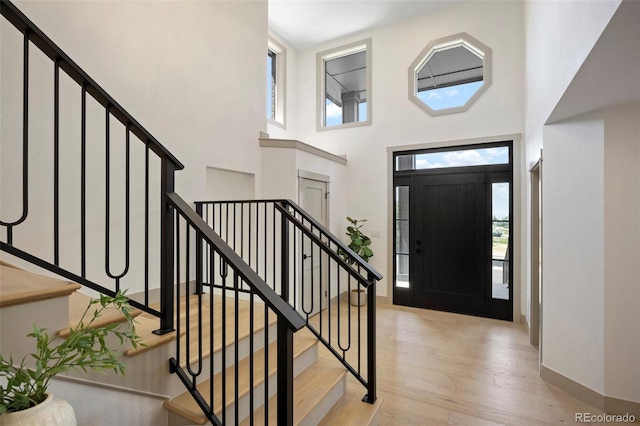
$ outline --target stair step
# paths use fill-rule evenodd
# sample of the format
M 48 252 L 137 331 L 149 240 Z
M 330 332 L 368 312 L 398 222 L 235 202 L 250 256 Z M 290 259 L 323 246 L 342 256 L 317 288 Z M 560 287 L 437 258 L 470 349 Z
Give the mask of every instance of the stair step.
M 190 394 L 186 392 L 163 404 L 166 409 L 179 415 L 196 424 L 207 424 L 207 419 Z M 249 393 L 249 366 L 250 358 L 246 357 L 238 362 L 239 384 L 238 395 L 240 399 Z M 255 352 L 254 361 L 254 388 L 264 382 L 264 348 Z M 294 360 L 318 343 L 315 338 L 304 336 L 297 336 L 294 340 Z M 214 395 L 214 406 L 216 415 L 220 416 L 222 411 L 222 372 L 214 376 L 214 387 L 217 391 Z M 269 368 L 268 373 L 270 377 L 277 373 L 277 342 L 269 344 Z M 226 386 L 227 408 L 234 403 L 234 381 L 227 379 Z M 205 401 L 210 399 L 210 380 L 205 380 L 197 386 Z M 235 373 L 235 365 L 226 369 L 227 377 L 232 377 Z
M 319 426 L 346 425 L 355 425 L 360 426 L 377 425 L 378 421 L 377 417 L 381 406 L 383 402 L 383 398 L 378 398 L 374 404 L 369 404 L 362 401 L 364 388 L 358 386 L 357 390 L 348 389 L 340 400 L 336 403 L 319 424 Z
M 158 335 L 153 332 L 159 328 L 159 320 L 157 317 L 146 314 L 138 316 L 135 320 L 135 326 L 137 335 L 141 337 L 140 345 L 136 348 L 131 347 L 123 351 L 124 355 L 130 357 L 138 355 L 163 345 L 174 341 L 176 336 L 176 331 L 168 333 L 162 335 Z M 180 335 L 184 336 L 184 331 L 182 331 Z
M 341 386 L 341 381 L 345 378 L 346 370 L 342 367 L 338 367 L 332 360 L 318 359 L 315 363 L 294 379 L 294 425 L 301 425 L 316 424 L 308 418 L 313 411 L 336 386 Z M 269 415 L 268 424 L 277 424 L 277 395 L 269 399 Z M 264 425 L 264 411 L 265 409 L 264 405 L 254 411 L 254 425 Z M 251 419 L 247 418 L 240 425 L 249 425 Z
M 222 307 L 222 297 L 214 296 L 214 326 L 212 331 L 210 327 L 209 308 L 208 296 L 202 299 L 203 316 L 202 321 L 202 356 L 206 359 L 210 354 L 210 342 L 211 336 L 215 337 L 213 349 L 214 353 L 222 350 L 222 323 L 221 319 Z M 175 332 L 160 336 L 151 333 L 158 328 L 158 318 L 146 313 L 136 318 L 136 330 L 141 337 L 143 345 L 137 349 L 129 348 L 124 353 L 128 356 L 135 356 L 156 347 L 172 341 L 175 336 Z M 249 301 L 239 300 L 239 317 L 238 338 L 240 342 L 250 335 Z M 228 303 L 226 310 L 228 318 L 226 326 L 226 348 L 234 344 L 234 324 L 232 319 L 235 311 L 234 303 Z M 197 335 L 199 326 L 197 309 L 192 309 L 190 313 L 190 323 L 189 328 L 192 337 Z M 258 332 L 264 329 L 264 316 L 261 306 L 255 312 L 253 331 Z M 181 336 L 185 336 L 184 326 L 186 322 L 186 298 L 182 297 L 180 306 Z M 192 338 L 190 350 L 192 363 L 197 362 L 198 352 L 198 338 Z M 275 324 L 277 317 L 273 312 L 269 311 L 268 318 L 269 325 Z M 186 345 L 181 343 L 181 359 L 186 359 Z M 197 302 L 198 295 L 190 295 L 189 301 L 192 305 Z M 159 309 L 159 307 L 152 304 L 152 308 Z
M 73 283 L 55 278 L 48 277 L 23 270 L 3 262 L 0 266 L 0 307 L 4 307 L 16 305 L 42 300 L 67 296 L 71 294 L 81 287 L 79 284 Z
M 71 327 L 76 327 L 82 319 L 82 316 L 90 302 L 92 298 L 86 295 L 76 292 L 70 294 L 69 303 L 69 325 L 71 326 L 58 331 L 58 336 L 65 338 L 69 336 Z M 93 328 L 103 327 L 113 323 L 118 323 L 123 322 L 127 319 L 120 312 L 113 310 L 105 310 L 92 324 Z M 98 305 L 97 307 L 91 309 L 84 318 L 84 322 L 86 323 L 91 320 L 94 311 L 98 309 Z M 135 309 L 130 313 L 135 317 L 139 316 L 142 312 L 141 310 Z

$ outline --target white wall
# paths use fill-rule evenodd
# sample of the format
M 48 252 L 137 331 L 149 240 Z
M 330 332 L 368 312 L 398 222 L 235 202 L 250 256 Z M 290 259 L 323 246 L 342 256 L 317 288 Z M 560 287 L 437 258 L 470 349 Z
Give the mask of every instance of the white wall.
M 582 1 L 571 0 L 567 1 L 525 1 L 525 20 L 524 24 L 526 76 L 525 83 L 525 162 L 527 171 L 540 157 L 540 151 L 543 147 L 543 127 L 618 7 L 621 0 Z M 530 230 L 530 179 L 526 179 L 527 184 L 524 193 L 525 205 L 526 228 Z M 528 244 L 525 248 L 525 258 L 527 274 L 525 294 L 530 295 L 530 251 Z M 529 320 L 530 306 L 527 302 L 526 315 Z
M 640 136 L 638 99 L 629 103 L 637 91 L 637 75 L 625 77 L 627 71 L 638 67 L 637 34 L 639 16 L 631 3 L 614 0 L 589 2 L 527 2 L 526 14 L 527 90 L 526 117 L 527 163 L 531 165 L 538 157 L 539 150 L 544 144 L 543 179 L 543 365 L 605 396 L 640 402 L 640 314 L 637 308 L 640 297 L 640 243 L 639 216 L 640 180 L 638 165 Z M 552 124 L 548 117 L 560 104 L 563 117 L 584 112 L 586 108 L 581 99 L 588 99 L 593 112 Z M 598 88 L 607 96 L 588 95 L 586 87 L 597 77 L 613 71 L 617 78 L 602 81 Z M 626 85 L 630 90 L 620 91 Z
M 344 165 L 295 148 L 284 148 L 262 147 L 261 151 L 262 159 L 263 185 L 262 192 L 265 198 L 279 198 L 290 199 L 297 203 L 299 202 L 298 185 L 298 170 L 302 170 L 329 176 L 330 180 L 329 189 L 329 230 L 339 237 L 343 237 L 346 226 L 346 211 L 348 186 L 347 175 L 348 167 Z
M 335 153 L 345 153 L 349 157 L 347 215 L 368 219 L 366 231 L 373 229 L 387 230 L 387 209 L 389 201 L 386 191 L 380 190 L 387 187 L 387 147 L 519 133 L 524 128 L 523 113 L 523 5 L 519 2 L 464 2 L 400 24 L 351 36 L 298 53 L 298 67 L 297 106 L 299 126 L 297 134 L 288 136 Z M 465 31 L 493 49 L 493 84 L 467 112 L 432 118 L 409 100 L 407 94 L 407 68 L 430 40 Z M 372 92 L 370 96 L 372 104 L 372 125 L 347 129 L 338 129 L 316 132 L 316 53 L 370 37 L 372 41 Z M 385 297 L 391 268 L 387 261 L 387 243 L 392 234 L 390 230 L 373 241 L 372 248 L 376 254 L 372 259 L 372 265 L 386 276 L 378 288 L 378 294 Z
M 19 1 L 15 4 L 78 64 L 185 165 L 185 169 L 176 173 L 176 190 L 187 201 L 206 198 L 206 167 L 212 167 L 255 174 L 256 196 L 260 188 L 260 159 L 257 137 L 267 127 L 264 110 L 267 32 L 267 2 L 221 1 L 77 2 L 55 1 L 41 2 Z M 52 223 L 53 65 L 32 47 L 32 64 L 41 68 L 32 76 L 30 175 L 33 184 L 40 184 L 40 193 L 33 191 L 30 196 L 31 210 L 28 222 L 16 232 L 16 243 L 48 260 L 52 259 L 52 242 L 42 237 L 51 234 Z M 65 76 L 61 78 L 62 203 L 63 266 L 77 270 L 79 261 L 79 191 L 80 89 Z M 13 120 L 20 119 L 20 101 L 11 100 L 6 94 L 20 95 L 21 39 L 5 37 L 8 32 L 18 33 L 3 23 L 2 76 L 2 216 L 16 217 L 21 194 L 18 167 L 22 155 L 19 145 L 8 145 L 21 137 L 20 125 L 10 125 Z M 104 109 L 88 101 L 88 182 L 94 186 L 88 187 L 88 276 L 99 282 L 109 282 L 104 273 Z M 122 165 L 124 128 L 112 118 L 112 240 L 112 268 L 116 273 L 123 268 L 124 215 L 114 207 L 123 205 L 124 169 Z M 132 192 L 132 265 L 125 285 L 142 286 L 142 213 L 144 209 L 140 193 Z M 151 235 L 158 236 L 159 188 L 153 182 Z M 141 142 L 132 137 L 132 162 L 139 166 L 145 155 Z M 132 190 L 143 190 L 142 172 L 132 173 Z M 152 156 L 152 179 L 160 172 Z M 150 246 L 155 257 L 158 240 L 153 236 Z M 159 274 L 152 267 L 150 281 L 157 283 Z
M 605 391 L 607 396 L 640 402 L 640 308 L 640 215 L 640 120 L 640 104 L 634 104 L 604 110 L 605 125 L 604 176 L 605 193 L 604 198 L 604 276 L 605 282 L 604 297 Z
M 622 0 L 604 0 L 588 1 L 570 0 L 568 1 L 525 1 L 526 83 L 526 98 L 525 111 L 526 117 L 527 165 L 539 158 L 539 151 L 542 147 L 542 128 L 551 113 L 613 15 Z
M 97 426 L 104 425 L 137 426 L 159 426 L 168 424 L 168 411 L 161 405 L 169 398 L 152 394 L 132 391 L 107 385 L 97 385 L 83 380 L 64 378 L 53 378 L 50 388 L 55 397 L 69 402 L 74 409 L 78 425 L 90 425 Z
M 604 309 L 602 301 L 604 297 L 604 185 L 603 181 L 604 173 L 604 121 L 599 115 L 591 115 L 545 127 L 544 131 L 543 198 L 543 290 L 542 295 L 543 315 L 542 330 L 543 365 L 601 393 L 604 391 Z

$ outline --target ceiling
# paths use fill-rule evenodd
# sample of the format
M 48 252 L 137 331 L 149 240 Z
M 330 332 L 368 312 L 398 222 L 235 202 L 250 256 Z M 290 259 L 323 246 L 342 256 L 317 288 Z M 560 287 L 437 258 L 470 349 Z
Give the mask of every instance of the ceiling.
M 378 28 L 386 26 L 429 13 L 453 3 L 453 0 L 419 0 L 415 1 L 397 0 L 362 0 L 358 1 L 340 0 L 269 0 L 269 28 L 283 39 L 292 47 L 297 50 L 304 50 L 327 41 L 372 28 Z
M 617 105 L 633 103 L 640 101 L 640 31 L 640 2 L 635 0 L 624 0 L 618 9 L 551 114 L 546 123 L 552 123 L 572 117 Z

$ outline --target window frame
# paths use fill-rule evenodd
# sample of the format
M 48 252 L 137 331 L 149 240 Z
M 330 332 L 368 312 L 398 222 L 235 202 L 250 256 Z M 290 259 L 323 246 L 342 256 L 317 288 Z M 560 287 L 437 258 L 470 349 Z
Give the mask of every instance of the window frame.
M 286 129 L 286 70 L 287 66 L 286 53 L 286 48 L 271 36 L 268 37 L 267 54 L 272 51 L 275 55 L 276 74 L 275 83 L 275 101 L 273 106 L 275 110 L 274 114 L 274 118 L 267 116 L 267 123 Z M 267 86 L 267 91 L 270 89 Z
M 371 38 L 370 38 L 338 47 L 318 52 L 316 56 L 317 74 L 316 78 L 317 84 L 317 131 L 322 131 L 364 126 L 371 125 L 372 121 L 372 68 L 372 45 Z M 326 114 L 325 101 L 326 103 L 325 82 L 325 62 L 362 51 L 366 51 L 366 72 L 365 72 L 367 96 L 366 109 L 367 118 L 363 121 L 353 122 L 330 126 L 325 125 Z
M 425 111 L 431 116 L 437 116 L 458 113 L 467 111 L 488 88 L 492 82 L 492 49 L 468 34 L 464 32 L 430 41 L 411 64 L 408 69 L 408 92 L 409 100 Z M 463 46 L 483 59 L 483 83 L 467 101 L 463 106 L 439 109 L 434 109 L 418 98 L 418 74 L 423 65 L 436 53 L 441 50 L 458 45 Z

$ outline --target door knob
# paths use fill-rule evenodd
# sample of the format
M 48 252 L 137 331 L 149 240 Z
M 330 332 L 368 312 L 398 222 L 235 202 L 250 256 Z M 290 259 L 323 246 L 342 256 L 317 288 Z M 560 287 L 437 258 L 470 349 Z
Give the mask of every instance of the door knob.
M 310 258 L 312 257 L 311 255 L 303 254 L 303 260 L 307 260 L 305 259 Z

